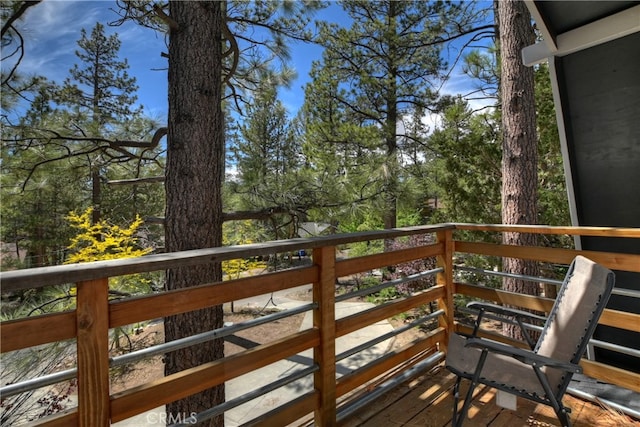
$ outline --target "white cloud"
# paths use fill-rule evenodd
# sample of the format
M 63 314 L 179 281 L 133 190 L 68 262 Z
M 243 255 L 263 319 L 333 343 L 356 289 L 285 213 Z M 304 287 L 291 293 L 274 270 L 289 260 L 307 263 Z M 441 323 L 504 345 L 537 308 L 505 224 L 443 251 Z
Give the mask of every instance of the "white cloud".
M 80 29 L 85 28 L 89 30 L 95 25 L 100 13 L 111 2 L 87 2 L 53 1 L 49 0 L 38 4 L 29 9 L 22 20 L 16 26 L 24 39 L 24 56 L 20 65 L 19 72 L 26 75 L 33 74 L 45 75 L 52 80 L 59 82 L 64 79 L 75 60 L 76 41 L 80 38 Z
M 110 35 L 116 33 L 121 42 L 120 59 L 127 58 L 130 66 L 129 74 L 136 77 L 139 87 L 139 101 L 144 105 L 147 112 L 159 117 L 165 117 L 167 106 L 167 83 L 166 72 L 158 71 L 167 68 L 166 58 L 161 58 L 161 53 L 167 50 L 163 36 L 132 22 L 127 22 L 121 26 L 111 27 L 109 23 L 119 18 L 113 10 L 116 6 L 114 1 L 71 1 L 47 0 L 29 8 L 21 20 L 15 24 L 24 40 L 24 55 L 19 65 L 18 72 L 22 75 L 43 75 L 60 85 L 68 75 L 70 70 L 79 60 L 75 54 L 83 27 L 89 34 L 97 22 L 101 22 L 105 27 L 105 34 Z M 2 69 L 7 70 L 15 64 L 17 54 L 2 63 Z M 3 56 L 9 53 L 9 49 L 3 49 Z

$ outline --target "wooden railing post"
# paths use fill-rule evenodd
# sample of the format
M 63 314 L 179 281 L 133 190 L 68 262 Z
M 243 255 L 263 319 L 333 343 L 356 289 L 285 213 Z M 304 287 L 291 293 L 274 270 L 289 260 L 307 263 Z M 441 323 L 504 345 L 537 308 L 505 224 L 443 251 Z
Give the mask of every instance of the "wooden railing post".
M 109 406 L 110 404 L 109 391 L 108 316 L 108 278 L 86 281 L 77 283 L 77 346 L 78 416 L 79 426 L 89 427 L 108 426 L 110 422 Z
M 315 411 L 315 425 L 322 426 L 336 426 L 336 369 L 335 346 L 336 333 L 335 324 L 335 246 L 328 246 L 314 249 L 313 254 L 313 262 L 320 267 L 319 280 L 313 286 L 313 300 L 318 304 L 318 308 L 313 312 L 313 326 L 320 330 L 320 345 L 314 348 L 314 362 L 319 366 L 319 370 L 314 374 L 314 382 L 315 388 L 319 393 L 319 406 Z
M 454 333 L 454 312 L 453 297 L 454 293 L 453 274 L 453 255 L 454 251 L 453 234 L 453 229 L 448 229 L 436 232 L 437 241 L 444 244 L 443 253 L 437 257 L 437 266 L 445 268 L 443 272 L 437 274 L 436 279 L 437 285 L 445 285 L 445 297 L 438 300 L 438 308 L 444 310 L 445 315 L 439 317 L 439 326 L 444 327 L 446 332 L 446 336 L 447 344 L 450 334 Z

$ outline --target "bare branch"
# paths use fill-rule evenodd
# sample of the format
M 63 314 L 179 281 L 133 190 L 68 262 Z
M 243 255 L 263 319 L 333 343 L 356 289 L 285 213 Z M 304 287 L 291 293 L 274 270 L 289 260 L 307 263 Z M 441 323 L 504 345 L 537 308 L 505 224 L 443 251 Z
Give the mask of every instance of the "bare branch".
M 225 57 L 232 55 L 232 64 L 226 75 L 223 79 L 223 86 L 229 83 L 230 80 L 236 72 L 239 62 L 240 53 L 239 48 L 237 41 L 227 26 L 226 22 L 223 22 L 223 27 L 222 29 L 225 37 L 228 41 L 230 46 L 229 50 L 222 55 Z
M 165 182 L 165 176 L 157 176 L 155 177 L 135 178 L 131 179 L 111 180 L 107 181 L 106 184 L 111 185 L 124 185 L 137 184 L 152 183 Z
M 41 0 L 37 0 L 35 1 L 25 1 L 18 10 L 9 17 L 2 27 L 0 33 L 0 37 L 4 37 L 9 30 L 9 29 L 13 28 L 13 24 L 16 20 L 20 19 L 22 15 L 26 12 L 27 9 L 41 2 Z
M 153 8 L 158 17 L 164 21 L 167 24 L 171 30 L 175 31 L 179 31 L 180 29 L 179 25 L 170 16 L 165 13 L 162 7 L 157 4 L 154 4 Z
M 11 69 L 6 75 L 5 79 L 0 83 L 3 85 L 7 84 L 13 77 L 16 71 L 24 56 L 24 41 L 22 35 L 16 31 L 16 35 L 19 37 L 20 41 L 18 45 L 14 51 L 6 57 L 1 58 L 5 60 L 19 52 L 20 55 L 18 59 Z

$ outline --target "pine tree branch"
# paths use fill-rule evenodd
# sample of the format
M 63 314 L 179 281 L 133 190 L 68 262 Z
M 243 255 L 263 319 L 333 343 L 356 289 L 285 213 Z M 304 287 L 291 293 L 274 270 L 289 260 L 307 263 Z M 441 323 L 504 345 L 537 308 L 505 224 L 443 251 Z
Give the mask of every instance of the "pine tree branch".
M 172 31 L 178 31 L 181 29 L 180 28 L 176 21 L 174 20 L 168 15 L 164 12 L 163 8 L 157 4 L 154 4 L 153 9 L 157 16 L 163 21 L 167 24 Z
M 0 32 L 0 37 L 4 38 L 5 34 L 9 31 L 9 29 L 13 28 L 13 24 L 16 20 L 20 19 L 27 9 L 41 2 L 43 0 L 37 0 L 35 1 L 26 1 L 21 5 L 19 9 L 10 16 L 4 24 Z

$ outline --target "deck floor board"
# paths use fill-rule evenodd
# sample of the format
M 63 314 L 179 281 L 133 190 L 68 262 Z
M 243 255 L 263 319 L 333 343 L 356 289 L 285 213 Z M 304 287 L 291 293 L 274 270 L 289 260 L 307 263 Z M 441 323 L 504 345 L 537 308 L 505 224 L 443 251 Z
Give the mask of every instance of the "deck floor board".
M 433 370 L 403 384 L 377 399 L 340 423 L 340 427 L 375 427 L 384 426 L 394 427 L 398 426 L 409 427 L 442 427 L 450 425 L 453 400 L 452 391 L 455 381 L 455 376 L 441 366 Z M 531 426 L 546 427 L 559 426 L 558 420 L 550 407 L 519 398 L 517 402 L 517 410 L 513 411 L 499 407 L 495 401 L 496 391 L 488 387 L 480 386 L 473 401 L 465 427 L 508 427 Z M 574 427 L 618 427 L 623 426 L 640 427 L 640 422 L 591 402 L 587 402 L 567 394 L 563 402 L 572 409 L 571 420 Z M 462 381 L 461 394 L 466 393 L 466 381 Z

